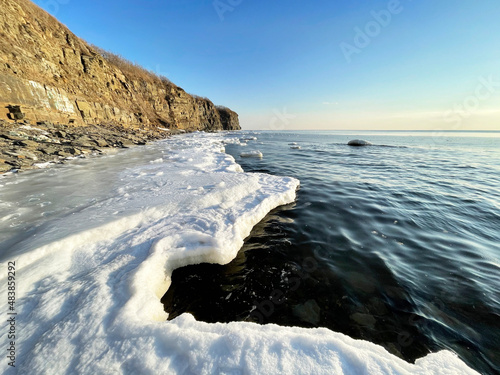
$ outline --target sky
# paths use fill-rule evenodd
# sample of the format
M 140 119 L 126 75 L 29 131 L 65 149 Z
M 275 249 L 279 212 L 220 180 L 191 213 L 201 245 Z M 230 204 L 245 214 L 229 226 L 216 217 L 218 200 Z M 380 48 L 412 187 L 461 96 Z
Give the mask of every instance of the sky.
M 271 130 L 320 129 L 345 130 L 500 130 L 500 2 L 496 0 L 388 0 L 141 0 L 35 0 L 34 2 L 56 17 L 78 36 L 91 43 L 118 54 L 166 77 L 190 93 L 207 97 L 217 104 L 226 106 L 238 112 L 242 128 Z

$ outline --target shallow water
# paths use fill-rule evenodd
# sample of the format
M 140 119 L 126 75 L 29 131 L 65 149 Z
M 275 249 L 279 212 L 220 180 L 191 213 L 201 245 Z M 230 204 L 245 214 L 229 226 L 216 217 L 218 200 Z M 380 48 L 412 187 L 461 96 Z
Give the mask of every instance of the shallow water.
M 245 170 L 297 177 L 301 182 L 296 203 L 276 210 L 255 228 L 238 257 L 226 266 L 202 265 L 183 268 L 174 272 L 172 285 L 163 299 L 171 319 L 186 310 L 198 319 L 210 322 L 240 320 L 310 327 L 321 326 L 381 344 L 391 352 L 412 361 L 433 350 L 448 349 L 455 352 L 470 366 L 483 373 L 500 373 L 500 164 L 500 134 L 396 133 L 344 134 L 339 132 L 257 132 L 247 146 L 227 145 L 226 152 L 232 154 Z M 368 139 L 374 146 L 356 148 L 346 146 L 347 141 L 355 138 Z M 240 153 L 259 149 L 264 155 L 263 159 L 239 157 Z M 291 149 L 291 142 L 296 142 L 302 149 Z

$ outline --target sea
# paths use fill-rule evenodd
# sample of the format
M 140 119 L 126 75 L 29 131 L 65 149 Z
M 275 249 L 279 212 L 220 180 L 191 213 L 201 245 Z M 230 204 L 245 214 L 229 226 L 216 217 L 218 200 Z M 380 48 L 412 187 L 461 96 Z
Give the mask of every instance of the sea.
M 174 271 L 170 288 L 162 300 L 170 319 L 189 311 L 198 320 L 209 322 L 249 321 L 288 326 L 323 327 L 381 345 L 390 352 L 411 362 L 431 352 L 447 349 L 455 353 L 471 367 L 483 374 L 500 374 L 500 132 L 453 132 L 245 131 L 237 134 L 240 144 L 226 144 L 226 152 L 234 157 L 246 172 L 290 176 L 301 180 L 296 202 L 275 209 L 255 227 L 236 258 L 225 266 L 204 264 L 181 268 Z M 346 144 L 353 139 L 370 141 L 370 146 L 353 147 Z M 241 157 L 259 150 L 263 157 Z
M 188 134 L 95 158 L 76 159 L 65 164 L 0 177 L 0 262 L 16 261 L 16 296 L 18 361 L 25 373 L 64 372 L 100 372 L 104 368 L 126 373 L 208 371 L 206 366 L 235 374 L 251 371 L 280 372 L 273 362 L 326 373 L 330 357 L 340 362 L 347 373 L 392 367 L 395 373 L 407 373 L 405 365 L 361 342 L 357 344 L 313 328 L 322 327 L 380 345 L 394 355 L 412 363 L 430 353 L 448 350 L 481 374 L 500 374 L 500 132 L 244 131 L 217 134 Z M 211 260 L 222 244 L 237 245 L 257 221 L 236 257 L 227 265 L 201 264 L 177 268 L 165 296 L 156 295 L 166 265 L 197 263 L 188 259 L 191 249 Z M 293 177 L 301 181 L 294 202 L 265 212 L 266 202 L 277 202 L 294 180 L 262 175 L 237 178 L 240 168 L 249 173 Z M 414 366 L 446 366 L 443 355 L 435 355 Z M 200 322 L 255 322 L 270 328 L 247 324 L 208 325 Z M 232 238 L 231 225 L 246 229 L 240 240 Z M 371 145 L 360 147 L 347 146 L 351 139 L 367 140 Z M 152 323 L 152 315 L 166 317 L 172 321 Z M 184 258 L 170 258 L 168 244 Z M 305 327 L 313 330 L 287 329 L 270 325 Z M 272 192 L 281 186 L 283 193 Z

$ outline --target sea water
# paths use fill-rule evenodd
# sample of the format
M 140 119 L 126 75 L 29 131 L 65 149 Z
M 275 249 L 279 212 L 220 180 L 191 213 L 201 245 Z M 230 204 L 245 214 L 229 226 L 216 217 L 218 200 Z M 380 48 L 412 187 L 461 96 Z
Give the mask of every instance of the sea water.
M 455 147 L 445 153 L 445 143 L 430 146 L 404 138 L 368 139 L 376 145 L 357 150 L 344 146 L 350 136 L 237 132 L 214 134 L 193 133 L 97 158 L 81 159 L 46 169 L 7 175 L 0 179 L 0 289 L 14 293 L 14 300 L 0 304 L 0 316 L 13 318 L 16 326 L 0 331 L 0 345 L 14 355 L 15 367 L 5 365 L 7 370 L 18 374 L 99 373 L 208 373 L 306 373 L 329 374 L 374 373 L 415 374 L 476 374 L 453 351 L 475 368 L 485 372 L 496 369 L 498 299 L 497 208 L 498 167 L 495 138 L 484 138 L 482 146 L 470 141 L 463 148 L 471 157 L 460 156 Z M 231 264 L 226 268 L 204 268 L 206 277 L 194 270 L 188 272 L 189 280 L 204 280 L 200 286 L 170 281 L 173 269 L 185 272 L 184 266 L 201 263 Z M 240 158 L 241 154 L 257 155 L 259 149 L 263 157 Z M 179 314 L 183 304 L 192 314 Z M 250 172 L 245 174 L 234 158 Z
M 206 322 L 248 321 L 303 327 L 324 327 L 382 345 L 391 353 L 411 361 L 441 349 L 450 349 L 472 367 L 483 373 L 500 373 L 500 195 L 500 132 L 333 132 L 246 132 L 240 134 L 241 144 L 228 145 L 226 149 L 246 171 L 292 176 L 302 181 L 296 202 L 274 211 L 256 227 L 235 260 L 226 266 L 204 265 L 187 267 L 174 272 L 172 286 L 163 299 L 171 319 L 185 311 Z M 348 141 L 356 138 L 368 140 L 373 145 L 362 147 L 347 147 Z M 259 150 L 264 158 L 240 157 Z

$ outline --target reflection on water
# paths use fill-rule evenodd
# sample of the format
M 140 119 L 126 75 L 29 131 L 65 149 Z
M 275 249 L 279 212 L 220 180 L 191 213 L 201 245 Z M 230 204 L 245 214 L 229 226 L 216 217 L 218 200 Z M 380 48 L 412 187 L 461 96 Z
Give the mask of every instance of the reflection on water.
M 411 361 L 433 351 L 448 349 L 455 352 L 472 367 L 483 373 L 500 373 L 498 348 L 500 344 L 500 215 L 498 208 L 500 201 L 500 138 L 441 138 L 442 147 L 436 147 L 437 139 L 430 137 L 394 137 L 390 135 L 379 135 L 368 138 L 375 146 L 353 149 L 345 145 L 350 136 L 306 133 L 264 133 L 244 147 L 263 151 L 263 160 L 238 159 L 241 146 L 230 146 L 226 148 L 247 171 L 295 176 L 302 181 L 296 204 L 276 210 L 254 229 L 237 258 L 227 266 L 203 265 L 185 267 L 174 272 L 172 286 L 162 300 L 172 318 L 187 310 L 200 320 L 226 322 L 237 320 L 307 327 L 324 327 L 383 345 L 390 352 Z M 291 150 L 287 144 L 293 141 L 300 145 L 302 150 Z M 377 148 L 377 144 L 399 146 Z

